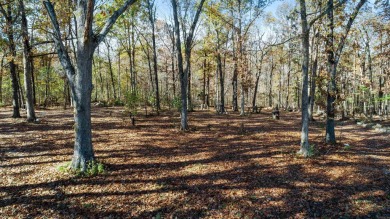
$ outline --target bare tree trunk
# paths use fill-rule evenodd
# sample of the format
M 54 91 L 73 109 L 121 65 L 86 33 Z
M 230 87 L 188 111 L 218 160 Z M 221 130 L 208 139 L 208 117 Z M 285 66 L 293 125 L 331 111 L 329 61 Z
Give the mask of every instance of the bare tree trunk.
M 224 101 L 225 103 L 224 92 L 224 76 L 222 66 L 222 60 L 220 52 L 218 50 L 217 55 L 217 67 L 219 75 L 220 93 L 220 103 L 219 109 L 221 113 L 225 112 L 225 106 Z
M 334 33 L 333 35 L 334 28 L 333 5 L 333 0 L 328 0 L 328 10 L 327 14 L 328 18 L 328 31 L 326 43 L 326 47 L 328 64 L 328 71 L 330 78 L 328 85 L 327 96 L 327 111 L 326 134 L 326 142 L 332 144 L 336 143 L 335 133 L 334 130 L 335 108 L 334 104 L 335 104 L 337 90 L 336 85 L 336 67 L 334 51 Z
M 310 89 L 310 94 L 309 101 L 310 99 L 309 105 L 310 103 L 309 112 L 309 119 L 310 121 L 314 121 L 313 115 L 314 109 L 315 97 L 316 85 L 316 81 L 318 65 L 318 55 L 319 43 L 320 42 L 316 41 L 316 45 L 315 56 L 312 66 L 311 84 Z M 313 42 L 314 44 L 314 39 Z
M 4 102 L 3 101 L 3 69 L 4 59 L 4 55 L 1 59 L 0 68 L 0 103 Z
M 191 51 L 186 51 L 185 53 L 186 61 L 187 65 L 186 63 L 187 78 L 188 82 L 187 91 L 188 111 L 190 112 L 194 111 L 193 105 L 192 102 L 191 84 Z
M 112 66 L 111 54 L 110 52 L 111 48 L 109 44 L 109 42 L 105 41 L 105 42 L 107 49 L 107 56 L 108 60 L 109 70 L 111 81 L 112 88 L 113 90 L 113 95 L 115 101 L 117 99 L 115 83 L 114 78 Z
M 33 98 L 32 79 L 32 74 L 31 76 L 32 68 L 32 57 L 30 43 L 29 44 L 28 27 L 27 20 L 23 0 L 19 0 L 19 2 L 21 13 L 21 18 L 22 20 L 21 25 L 23 41 L 23 55 L 24 77 L 24 84 L 26 92 L 26 99 L 27 121 L 30 122 L 34 122 L 36 119 L 34 108 Z
M 304 157 L 308 157 L 312 155 L 312 151 L 310 150 L 309 139 L 308 135 L 309 133 L 308 127 L 309 129 L 308 100 L 308 75 L 309 59 L 310 55 L 309 50 L 309 31 L 310 31 L 307 20 L 306 7 L 305 0 L 300 0 L 300 13 L 301 17 L 302 35 L 302 75 L 302 114 L 301 112 L 302 120 L 301 143 L 299 152 L 298 153 L 303 155 Z
M 158 77 L 157 58 L 156 44 L 155 35 L 155 26 L 156 12 L 156 8 L 154 4 L 156 2 L 153 0 L 147 0 L 148 7 L 149 19 L 152 29 L 152 38 L 153 58 L 153 69 L 154 73 L 155 91 L 155 101 L 157 113 L 158 113 L 161 108 L 160 103 L 160 97 L 159 90 Z
M 5 33 L 8 39 L 8 46 L 9 52 L 11 56 L 8 60 L 8 65 L 10 70 L 10 74 L 12 86 L 12 91 L 13 109 L 13 113 L 12 117 L 15 118 L 20 118 L 20 112 L 19 97 L 18 93 L 19 91 L 19 87 L 17 75 L 15 62 L 14 60 L 16 57 L 16 51 L 14 39 L 14 28 L 13 30 L 14 22 L 14 17 L 12 14 L 12 4 L 8 4 L 7 7 L 6 12 L 1 6 L 1 12 L 5 18 L 7 27 Z
M 274 63 L 273 57 L 271 57 L 271 64 L 269 83 L 268 99 L 268 106 L 271 107 L 273 106 L 272 89 L 272 81 L 273 77 Z

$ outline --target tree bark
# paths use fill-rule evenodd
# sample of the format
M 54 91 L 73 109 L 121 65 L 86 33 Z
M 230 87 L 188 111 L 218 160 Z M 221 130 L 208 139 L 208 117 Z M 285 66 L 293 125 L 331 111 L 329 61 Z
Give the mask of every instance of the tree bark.
M 341 56 L 342 51 L 344 47 L 346 38 L 353 23 L 359 11 L 364 4 L 368 0 L 360 0 L 354 9 L 348 20 L 346 27 L 345 25 L 344 33 L 341 38 L 336 49 L 334 46 L 334 19 L 333 15 L 334 7 L 332 0 L 328 0 L 327 17 L 328 15 L 328 33 L 326 43 L 326 47 L 328 63 L 328 73 L 330 77 L 330 80 L 328 84 L 327 95 L 327 110 L 326 133 L 326 137 L 325 139 L 326 143 L 334 144 L 336 143 L 335 128 L 335 121 L 334 123 L 335 115 L 335 105 L 334 107 L 337 92 L 336 81 L 337 66 Z
M 21 25 L 23 41 L 23 55 L 24 77 L 24 84 L 26 92 L 26 99 L 27 121 L 30 122 L 34 122 L 36 119 L 34 108 L 33 91 L 32 76 L 31 71 L 32 73 L 32 57 L 30 43 L 29 41 L 28 28 L 27 20 L 23 0 L 19 0 L 19 2 L 21 13 Z
M 220 52 L 218 50 L 217 55 L 217 70 L 219 75 L 220 93 L 220 102 L 219 109 L 220 113 L 226 112 L 225 111 L 225 106 L 224 101 L 225 103 L 224 96 L 224 78 L 222 66 L 222 60 Z
M 109 44 L 110 43 L 106 41 L 105 44 L 106 42 L 107 51 L 107 55 L 109 67 L 109 71 L 110 75 L 111 83 L 113 90 L 113 95 L 115 101 L 117 99 L 115 83 L 114 79 L 114 75 L 112 65 L 111 55 L 110 52 L 111 48 Z
M 154 0 L 147 0 L 148 7 L 149 19 L 152 29 L 152 38 L 153 58 L 153 70 L 154 74 L 155 90 L 155 101 L 157 113 L 158 113 L 161 108 L 160 103 L 160 97 L 159 90 L 158 77 L 157 58 L 156 44 L 155 33 L 155 29 L 156 9 L 154 3 L 155 3 Z
M 53 4 L 48 0 L 44 0 L 43 3 L 49 16 L 54 29 L 53 33 L 53 37 L 60 61 L 65 71 L 70 84 L 73 97 L 73 101 L 75 109 L 75 113 L 74 117 L 75 121 L 75 139 L 74 152 L 71 164 L 71 169 L 79 169 L 83 172 L 87 171 L 88 166 L 95 158 L 92 143 L 91 118 L 91 96 L 93 87 L 92 82 L 92 60 L 94 51 L 98 45 L 102 42 L 107 34 L 121 14 L 131 5 L 136 1 L 134 0 L 128 0 L 124 2 L 122 6 L 109 17 L 101 30 L 98 34 L 93 33 L 93 13 L 95 1 L 91 0 L 87 1 L 79 0 L 76 3 L 76 9 L 79 14 L 77 17 L 77 25 L 76 30 L 78 38 L 77 41 L 76 61 L 75 66 L 72 62 L 62 40 L 60 28 L 54 8 Z
M 7 6 L 6 11 L 1 4 L 0 9 L 0 11 L 3 15 L 6 21 L 6 25 L 7 27 L 5 33 L 8 39 L 8 45 L 9 53 L 11 57 L 8 60 L 8 65 L 10 70 L 10 74 L 12 86 L 12 93 L 13 111 L 12 118 L 20 118 L 20 110 L 19 97 L 18 93 L 19 91 L 19 87 L 16 69 L 15 61 L 16 55 L 16 51 L 14 39 L 14 22 L 15 18 L 12 13 L 12 4 L 7 4 Z
M 327 61 L 328 63 L 327 70 L 329 74 L 330 78 L 327 89 L 327 110 L 326 133 L 326 142 L 328 143 L 335 144 L 336 142 L 335 134 L 334 130 L 335 108 L 334 104 L 335 104 L 337 90 L 336 85 L 336 63 L 334 51 L 334 33 L 333 35 L 334 28 L 333 5 L 333 0 L 328 0 L 327 7 L 328 5 L 328 10 L 327 14 L 328 20 L 328 32 L 326 42 Z
M 309 139 L 309 129 L 308 131 L 309 126 L 308 103 L 308 70 L 310 53 L 309 52 L 309 32 L 310 30 L 308 24 L 306 10 L 306 5 L 305 0 L 300 0 L 300 13 L 301 17 L 302 35 L 301 34 L 302 40 L 302 97 L 302 110 L 301 114 L 302 120 L 301 143 L 300 151 L 298 153 L 303 155 L 304 157 L 308 157 L 312 155 L 312 151 L 310 150 Z

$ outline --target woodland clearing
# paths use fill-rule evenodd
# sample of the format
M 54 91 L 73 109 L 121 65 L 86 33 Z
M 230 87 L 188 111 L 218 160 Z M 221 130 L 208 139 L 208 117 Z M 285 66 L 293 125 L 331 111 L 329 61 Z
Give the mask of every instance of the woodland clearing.
M 0 108 L 0 215 L 4 218 L 159 218 L 355 218 L 390 218 L 390 145 L 389 134 L 378 133 L 371 129 L 358 126 L 352 120 L 337 123 L 336 130 L 339 143 L 333 146 L 324 145 L 324 121 L 310 122 L 310 142 L 315 145 L 317 155 L 307 159 L 297 156 L 300 139 L 300 113 L 281 111 L 281 120 L 273 120 L 270 111 L 243 116 L 234 113 L 218 115 L 210 111 L 197 111 L 189 114 L 190 132 L 179 132 L 179 114 L 165 111 L 158 116 L 137 116 L 136 126 L 131 126 L 129 118 L 123 115 L 121 107 L 100 108 L 94 107 L 92 111 L 93 143 L 97 160 L 106 165 L 106 173 L 91 177 L 78 177 L 57 170 L 59 166 L 70 161 L 73 151 L 73 110 L 52 109 L 36 111 L 41 123 L 26 123 L 25 118 L 17 119 L 10 118 L 11 108 Z

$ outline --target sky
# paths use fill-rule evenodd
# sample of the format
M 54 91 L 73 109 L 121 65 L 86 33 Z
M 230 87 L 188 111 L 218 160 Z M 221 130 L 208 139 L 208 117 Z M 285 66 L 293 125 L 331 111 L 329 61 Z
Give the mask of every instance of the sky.
M 172 11 L 171 4 L 170 0 L 156 0 L 157 8 L 157 17 L 161 19 L 163 19 L 171 17 Z M 279 1 L 275 1 L 269 6 L 264 10 L 267 12 L 275 12 L 279 6 L 285 2 L 289 2 L 293 3 L 296 1 L 292 0 L 277 0 Z

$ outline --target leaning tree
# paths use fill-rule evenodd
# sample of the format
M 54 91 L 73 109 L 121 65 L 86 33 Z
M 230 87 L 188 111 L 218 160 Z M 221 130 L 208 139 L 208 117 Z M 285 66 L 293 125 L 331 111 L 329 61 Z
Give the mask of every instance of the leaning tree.
M 71 164 L 71 169 L 79 169 L 84 172 L 87 168 L 88 164 L 95 159 L 92 143 L 91 118 L 91 94 L 93 89 L 92 80 L 92 62 L 94 52 L 98 45 L 102 42 L 121 14 L 122 14 L 133 4 L 138 0 L 125 0 L 118 9 L 108 16 L 103 26 L 94 21 L 97 13 L 95 6 L 96 0 L 76 0 L 74 6 L 70 11 L 74 14 L 76 27 L 75 26 L 76 38 L 75 37 L 76 48 L 75 57 L 72 59 L 64 44 L 64 39 L 61 33 L 59 21 L 57 17 L 55 6 L 50 0 L 44 0 L 43 3 L 50 18 L 53 28 L 52 36 L 61 64 L 65 71 L 66 77 L 69 83 L 71 90 L 74 104 L 75 136 L 74 152 Z

